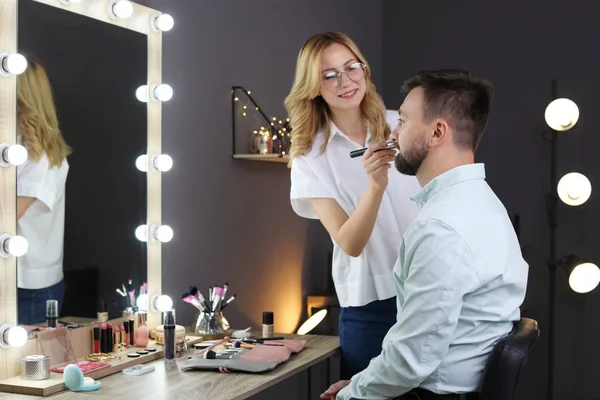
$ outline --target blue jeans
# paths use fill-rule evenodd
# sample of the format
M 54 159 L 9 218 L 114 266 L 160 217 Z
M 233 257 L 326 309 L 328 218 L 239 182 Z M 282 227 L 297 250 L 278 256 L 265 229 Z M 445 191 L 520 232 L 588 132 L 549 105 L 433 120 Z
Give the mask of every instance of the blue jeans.
M 364 306 L 340 308 L 339 330 L 341 353 L 341 380 L 347 380 L 367 367 L 371 359 L 381 354 L 383 339 L 389 330 L 396 322 L 397 312 L 396 297 L 372 302 Z
M 38 289 L 24 289 L 18 288 L 18 324 L 31 325 L 42 323 L 46 321 L 46 301 L 51 299 L 58 301 L 59 317 L 64 298 L 64 281 L 62 280 L 58 283 L 49 287 Z

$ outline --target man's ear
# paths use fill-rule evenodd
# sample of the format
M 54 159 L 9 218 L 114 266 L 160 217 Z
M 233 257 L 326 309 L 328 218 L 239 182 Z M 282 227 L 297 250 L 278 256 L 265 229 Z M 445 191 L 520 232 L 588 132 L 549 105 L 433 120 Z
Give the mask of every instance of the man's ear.
M 429 143 L 430 147 L 436 147 L 440 145 L 446 141 L 450 135 L 450 128 L 448 124 L 445 120 L 439 120 L 433 121 L 433 129 L 429 138 Z

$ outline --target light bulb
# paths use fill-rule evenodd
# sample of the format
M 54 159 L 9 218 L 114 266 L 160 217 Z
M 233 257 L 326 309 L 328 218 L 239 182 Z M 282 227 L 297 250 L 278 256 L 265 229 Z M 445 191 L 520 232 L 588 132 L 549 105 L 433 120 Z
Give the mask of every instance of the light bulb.
M 18 75 L 22 73 L 26 70 L 28 64 L 26 58 L 20 54 L 16 53 L 11 54 L 5 53 L 0 53 L 0 75 L 7 76 L 12 75 Z
M 153 89 L 153 95 L 157 100 L 165 102 L 170 100 L 172 98 L 173 94 L 173 89 L 167 84 L 162 84 L 155 86 Z
M 8 324 L 3 324 L 5 325 L 0 326 L 0 347 L 4 348 L 13 347 L 21 347 L 27 342 L 28 336 L 27 331 L 23 327 L 19 326 L 12 326 Z
M 12 236 L 8 234 L 2 234 L 0 237 L 0 257 L 5 258 L 12 256 L 19 257 L 27 253 L 28 247 L 28 242 L 24 237 L 15 235 L 16 236 Z
M 597 265 L 590 263 L 583 263 L 576 266 L 571 273 L 569 277 L 569 284 L 572 290 L 578 293 L 587 293 L 595 289 L 600 282 L 600 270 Z
M 139 310 L 142 311 L 148 311 L 148 295 L 146 294 L 142 294 L 138 296 L 136 300 L 136 304 Z
M 557 187 L 557 192 L 561 200 L 566 204 L 572 206 L 578 206 L 586 202 L 590 198 L 592 189 L 591 184 L 587 177 L 579 173 L 574 172 L 564 175 L 559 181 Z
M 26 148 L 21 145 L 17 144 L 16 145 L 0 144 L 0 151 L 1 155 L 0 160 L 0 166 L 5 167 L 12 165 L 18 166 L 23 164 L 27 159 L 28 154 Z
M 163 312 L 169 310 L 173 307 L 173 302 L 171 298 L 167 295 L 161 295 L 156 298 L 155 303 L 156 309 L 158 309 L 158 311 Z
M 163 242 L 168 242 L 173 239 L 174 234 L 173 230 L 170 226 L 166 225 L 162 225 L 155 229 L 155 238 L 160 241 Z
M 173 162 L 172 158 L 168 155 L 167 154 L 163 154 L 154 158 L 153 164 L 154 166 L 158 171 L 165 172 L 169 171 L 172 167 L 173 166 Z
M 113 18 L 128 19 L 133 13 L 133 7 L 132 3 L 128 0 L 111 0 L 108 5 L 109 9 L 109 15 Z
M 564 98 L 560 98 L 552 101 L 547 107 L 545 111 L 545 120 L 549 127 L 557 131 L 565 131 L 570 129 L 577 123 L 579 116 L 579 110 L 576 104 L 572 100 Z
M 7 335 L 7 341 L 10 346 L 15 347 L 20 347 L 24 345 L 27 341 L 28 336 L 26 331 L 23 327 L 19 326 L 14 326 L 8 330 Z
M 135 164 L 137 169 L 143 172 L 147 172 L 148 170 L 148 159 L 147 155 L 140 155 L 136 160 Z
M 146 85 L 142 85 L 136 89 L 135 95 L 137 99 L 141 102 L 147 102 L 148 100 L 148 86 Z
M 173 28 L 174 24 L 174 20 L 173 17 L 168 14 L 164 14 L 157 16 L 153 19 L 154 27 L 159 30 L 164 32 L 169 31 Z
M 324 319 L 327 314 L 327 309 L 320 310 L 305 321 L 298 330 L 297 333 L 299 335 L 305 335 L 311 331 Z
M 141 225 L 137 227 L 135 231 L 135 235 L 138 240 L 142 242 L 147 242 L 148 238 L 148 234 L 147 225 Z

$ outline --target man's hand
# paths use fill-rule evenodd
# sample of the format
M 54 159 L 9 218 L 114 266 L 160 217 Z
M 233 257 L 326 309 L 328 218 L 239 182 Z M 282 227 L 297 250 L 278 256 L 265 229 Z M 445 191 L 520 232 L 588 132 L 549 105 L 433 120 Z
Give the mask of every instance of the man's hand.
M 326 400 L 335 400 L 337 395 L 339 391 L 345 387 L 350 384 L 350 380 L 342 380 L 330 386 L 324 393 L 320 395 L 320 398 Z

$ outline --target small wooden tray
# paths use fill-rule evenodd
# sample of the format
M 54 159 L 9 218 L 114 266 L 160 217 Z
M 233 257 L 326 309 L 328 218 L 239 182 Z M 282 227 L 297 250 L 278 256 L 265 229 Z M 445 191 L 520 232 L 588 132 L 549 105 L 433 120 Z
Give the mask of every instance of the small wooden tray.
M 38 381 L 29 381 L 21 379 L 19 376 L 0 381 L 0 392 L 5 392 L 46 397 L 67 389 L 63 381 L 63 374 L 51 372 L 49 379 Z M 156 347 L 157 351 L 134 358 L 127 357 L 127 353 L 134 353 L 138 350 L 143 350 L 143 348 L 137 347 L 130 347 L 126 351 L 118 353 L 111 353 L 111 355 L 122 357 L 120 360 L 111 360 L 111 367 L 92 372 L 86 375 L 96 380 L 119 372 L 126 368 L 136 365 L 145 363 L 164 357 L 164 348 L 160 345 L 156 345 L 154 341 L 150 341 L 147 347 Z M 202 341 L 202 338 L 194 336 L 186 336 L 186 340 L 188 348 L 194 344 Z

